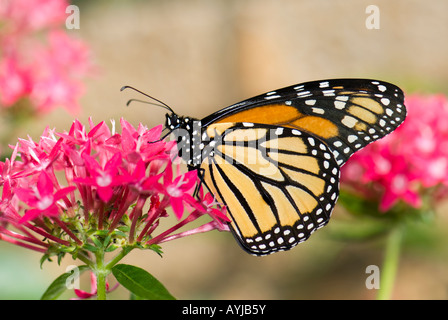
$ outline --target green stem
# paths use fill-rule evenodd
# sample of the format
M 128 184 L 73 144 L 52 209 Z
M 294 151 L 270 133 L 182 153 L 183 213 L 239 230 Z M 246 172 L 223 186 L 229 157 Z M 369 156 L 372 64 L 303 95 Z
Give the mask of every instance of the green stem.
M 133 249 L 124 247 L 122 251 L 118 254 L 109 262 L 105 263 L 104 259 L 105 257 L 105 253 L 103 249 L 99 248 L 95 254 L 96 258 L 96 264 L 94 267 L 94 271 L 97 278 L 97 300 L 106 300 L 106 277 L 111 273 L 112 267 L 116 264 Z
M 81 260 L 83 262 L 87 265 L 92 269 L 94 264 L 90 258 L 85 253 L 81 252 L 79 252 L 77 256 L 77 259 Z
M 391 296 L 394 285 L 396 275 L 399 261 L 401 243 L 402 239 L 402 232 L 403 234 L 402 226 L 397 226 L 389 233 L 386 244 L 384 260 L 383 265 L 381 272 L 380 288 L 377 295 L 377 300 L 389 300 Z
M 116 255 L 112 260 L 107 263 L 106 268 L 109 270 L 111 270 L 114 266 L 116 264 L 128 254 L 133 248 L 128 247 L 124 247 L 119 254 Z
M 100 249 L 95 253 L 96 259 L 96 264 L 95 269 L 94 271 L 97 278 L 97 299 L 100 300 L 106 300 L 106 278 L 110 271 L 105 267 L 104 262 L 104 257 L 105 253 L 104 250 Z

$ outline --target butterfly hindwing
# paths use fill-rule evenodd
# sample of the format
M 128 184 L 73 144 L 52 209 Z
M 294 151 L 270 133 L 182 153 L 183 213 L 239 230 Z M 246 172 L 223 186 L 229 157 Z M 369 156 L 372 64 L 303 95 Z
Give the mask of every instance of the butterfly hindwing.
M 213 149 L 209 150 L 201 167 L 206 185 L 226 206 L 232 221 L 231 228 L 244 249 L 256 255 L 268 254 L 272 252 L 289 249 L 308 238 L 312 232 L 326 224 L 329 219 L 338 195 L 339 168 L 329 148 L 321 141 L 311 134 L 296 129 L 249 123 L 221 123 L 208 126 L 207 131 Z

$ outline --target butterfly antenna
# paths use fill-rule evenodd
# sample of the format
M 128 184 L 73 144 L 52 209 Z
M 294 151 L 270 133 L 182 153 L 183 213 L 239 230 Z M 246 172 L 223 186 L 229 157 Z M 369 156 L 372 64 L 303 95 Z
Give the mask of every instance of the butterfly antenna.
M 126 106 L 128 106 L 133 102 L 137 102 L 153 105 L 161 107 L 167 109 L 166 106 L 158 103 L 155 103 L 143 100 L 137 99 L 131 99 L 127 101 Z
M 126 105 L 128 106 L 132 101 L 137 101 L 141 102 L 158 106 L 166 109 L 172 113 L 174 113 L 173 109 L 170 107 L 165 103 L 143 92 L 131 86 L 124 86 L 119 90 L 122 91 L 126 89 L 131 89 L 153 100 L 159 103 L 153 103 L 136 99 L 132 99 L 128 101 Z

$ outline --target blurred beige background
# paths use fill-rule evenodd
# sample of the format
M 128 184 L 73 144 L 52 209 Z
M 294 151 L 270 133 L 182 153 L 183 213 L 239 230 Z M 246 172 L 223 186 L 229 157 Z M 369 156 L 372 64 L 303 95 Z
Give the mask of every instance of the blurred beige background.
M 408 93 L 448 93 L 448 2 L 444 0 L 378 0 L 374 1 L 354 0 L 256 0 L 98 1 L 73 1 L 80 9 L 80 29 L 68 31 L 90 43 L 99 73 L 87 81 L 87 92 L 81 102 L 83 110 L 77 117 L 84 122 L 91 115 L 95 122 L 123 117 L 135 125 L 141 122 L 150 127 L 164 122 L 164 110 L 137 102 L 126 109 L 125 102 L 131 98 L 144 98 L 131 91 L 119 92 L 120 86 L 131 85 L 169 104 L 177 113 L 200 118 L 223 107 L 258 94 L 304 81 L 338 77 L 356 77 L 375 78 L 395 83 Z M 123 262 L 136 264 L 153 273 L 178 299 L 373 299 L 377 291 L 365 289 L 366 267 L 372 264 L 381 265 L 383 244 L 381 240 L 362 243 L 347 243 L 331 238 L 331 223 L 308 240 L 291 251 L 260 258 L 250 256 L 241 250 L 231 234 L 214 232 L 168 243 L 162 247 L 166 253 L 162 259 L 152 252 L 134 252 Z M 448 257 L 438 239 L 433 250 L 421 249 L 416 244 L 403 251 L 393 298 L 420 299 L 448 299 Z M 43 289 L 72 262 L 68 257 L 60 268 L 55 261 L 38 270 L 39 256 L 1 242 L 0 254 L 21 267 L 13 270 L 1 261 L 0 281 L 26 279 L 26 284 L 35 283 L 36 291 L 30 291 L 29 298 L 38 298 Z M 37 138 L 47 124 L 60 130 L 68 129 L 74 116 L 61 109 L 46 115 L 24 130 L 21 136 L 28 134 Z M 365 25 L 367 6 L 372 4 L 380 8 L 380 29 L 368 30 Z M 437 222 L 444 234 L 446 222 L 444 210 L 440 210 Z M 6 299 L 21 288 L 17 283 L 0 295 Z M 126 291 L 119 289 L 110 298 L 123 298 Z M 339 207 L 335 213 L 335 224 L 342 211 Z M 22 275 L 29 272 L 29 278 Z

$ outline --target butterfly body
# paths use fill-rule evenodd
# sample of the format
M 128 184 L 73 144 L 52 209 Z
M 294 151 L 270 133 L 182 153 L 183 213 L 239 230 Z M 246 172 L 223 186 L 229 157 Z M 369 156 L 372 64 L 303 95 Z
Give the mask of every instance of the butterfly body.
M 231 222 L 230 227 L 242 247 L 251 254 L 262 255 L 289 249 L 309 238 L 312 233 L 329 221 L 339 193 L 339 169 L 353 153 L 396 129 L 405 120 L 406 112 L 403 92 L 394 85 L 382 81 L 361 79 L 335 79 L 303 83 L 269 92 L 227 107 L 199 120 L 187 117 L 180 117 L 174 113 L 166 115 L 166 127 L 174 132 L 178 142 L 179 154 L 187 163 L 190 170 L 195 169 L 200 170 L 203 181 L 211 192 L 226 206 Z

